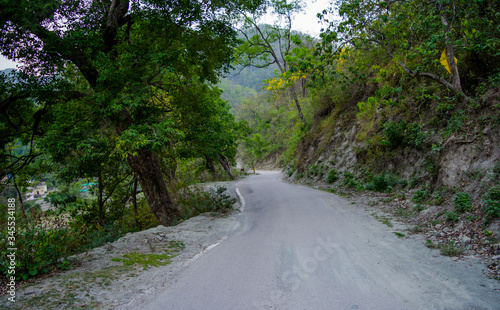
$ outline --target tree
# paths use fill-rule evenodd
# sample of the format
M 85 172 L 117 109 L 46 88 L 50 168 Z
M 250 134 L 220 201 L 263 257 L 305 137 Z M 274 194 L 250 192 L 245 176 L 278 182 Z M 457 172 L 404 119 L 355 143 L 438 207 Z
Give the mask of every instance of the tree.
M 303 6 L 302 2 L 297 0 L 289 2 L 285 0 L 272 0 L 259 10 L 252 14 L 243 15 L 242 19 L 243 25 L 239 30 L 245 41 L 238 47 L 237 54 L 239 63 L 245 66 L 252 65 L 261 68 L 268 67 L 275 64 L 282 75 L 289 70 L 289 58 L 292 54 L 294 47 L 301 44 L 300 36 L 292 31 L 292 19 L 293 15 L 302 10 Z M 288 86 L 295 104 L 302 123 L 307 124 L 307 120 L 304 117 L 297 93 L 295 83 L 290 83 Z M 268 8 L 272 9 L 277 17 L 277 22 L 273 25 L 259 24 L 259 20 L 266 12 Z
M 335 46 L 339 53 L 345 45 L 357 47 L 375 45 L 381 48 L 385 53 L 387 58 L 395 62 L 408 74 L 415 77 L 422 77 L 434 80 L 453 92 L 457 96 L 469 102 L 469 96 L 464 93 L 461 81 L 460 72 L 456 59 L 462 57 L 462 63 L 468 52 L 482 53 L 484 58 L 494 57 L 500 44 L 498 37 L 499 29 L 493 26 L 498 18 L 498 4 L 490 1 L 469 1 L 461 0 L 427 1 L 420 0 L 404 1 L 379 1 L 365 0 L 361 1 L 341 0 L 336 6 L 343 21 L 337 22 L 331 22 L 326 19 L 327 11 L 320 17 L 330 23 L 329 28 L 322 35 L 325 43 L 331 47 Z M 441 53 L 445 53 L 443 62 L 448 65 L 448 70 L 439 62 Z
M 201 155 L 205 160 L 208 168 L 211 172 L 215 179 L 217 179 L 215 168 L 214 161 L 218 161 L 231 179 L 236 179 L 231 168 L 231 161 L 233 161 L 236 154 L 236 141 L 239 135 L 241 125 L 236 122 L 234 117 L 229 111 L 229 104 L 221 99 L 221 90 L 195 81 L 192 81 L 183 88 L 178 90 L 183 93 L 173 97 L 180 99 L 174 99 L 172 104 L 177 106 L 178 116 L 180 123 L 180 128 L 184 128 L 184 137 L 178 148 L 178 152 L 185 158 L 195 158 Z
M 41 124 L 50 121 L 50 110 L 61 104 L 53 98 L 68 102 L 79 102 L 87 106 L 105 122 L 118 138 L 117 145 L 126 146 L 124 156 L 139 182 L 151 209 L 163 225 L 170 225 L 181 211 L 175 206 L 165 185 L 156 153 L 164 146 L 172 128 L 172 123 L 165 115 L 168 110 L 168 104 L 152 104 L 151 99 L 161 87 L 167 93 L 179 87 L 179 80 L 194 78 L 215 83 L 220 73 L 228 70 L 232 55 L 232 49 L 236 44 L 236 34 L 225 16 L 233 16 L 234 10 L 250 10 L 259 5 L 258 1 L 199 1 L 195 0 L 179 1 L 146 0 L 138 1 L 119 0 L 82 2 L 76 0 L 58 1 L 50 0 L 28 1 L 0 2 L 0 51 L 11 59 L 18 60 L 25 64 L 24 71 L 39 81 L 45 76 L 61 76 L 67 66 L 72 64 L 76 69 L 77 81 L 84 85 L 77 88 L 75 81 L 64 80 L 65 88 L 52 86 L 52 98 L 46 102 L 35 100 L 25 118 L 38 113 Z M 13 106 L 20 105 L 23 92 L 11 94 L 6 100 Z

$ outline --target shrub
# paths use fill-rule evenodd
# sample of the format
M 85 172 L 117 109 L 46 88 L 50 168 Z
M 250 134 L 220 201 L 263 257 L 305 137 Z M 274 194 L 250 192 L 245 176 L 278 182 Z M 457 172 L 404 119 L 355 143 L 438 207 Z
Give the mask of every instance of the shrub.
M 484 212 L 488 217 L 495 218 L 500 218 L 500 185 L 499 187 L 498 185 L 493 187 L 485 194 L 484 199 Z
M 328 173 L 327 179 L 326 181 L 331 184 L 332 183 L 336 182 L 339 178 L 338 173 L 335 169 L 331 169 Z
M 367 185 L 366 189 L 374 191 L 382 192 L 390 190 L 395 186 L 398 182 L 397 178 L 393 175 L 389 173 L 384 172 L 374 177 L 371 183 Z
M 427 190 L 428 189 L 421 189 L 423 190 L 416 191 L 413 196 L 412 198 L 415 203 L 420 204 L 422 203 L 428 198 L 429 194 Z
M 236 199 L 231 197 L 225 193 L 226 189 L 227 188 L 219 186 L 215 189 L 211 189 L 207 191 L 197 187 L 184 187 L 177 191 L 176 198 L 176 203 L 183 209 L 183 219 L 187 219 L 202 213 L 208 212 L 219 213 L 223 214 L 229 212 L 236 201 Z
M 313 176 L 317 176 L 319 171 L 318 169 L 318 165 L 312 165 L 309 169 L 307 174 L 309 178 L 310 177 Z
M 24 280 L 42 273 L 48 273 L 57 268 L 64 269 L 68 269 L 71 265 L 68 261 L 68 257 L 84 250 L 91 240 L 95 242 L 86 232 L 76 231 L 66 228 L 58 228 L 45 230 L 38 227 L 33 228 L 22 221 L 18 221 L 18 232 L 16 238 L 17 255 L 16 256 L 16 278 Z M 0 243 L 0 254 L 5 257 L 9 253 L 6 241 L 3 239 Z M 0 273 L 7 274 L 7 260 L 0 262 Z M 116 232 L 118 230 L 114 229 L 112 231 Z
M 421 148 L 424 143 L 426 138 L 426 134 L 421 130 L 421 126 L 417 123 L 411 123 L 407 124 L 404 120 L 397 122 L 391 121 L 384 126 L 384 133 L 386 138 L 383 142 L 384 145 L 391 148 L 395 148 L 399 146 L 412 146 L 417 148 Z
M 406 124 L 405 121 L 396 122 L 394 121 L 390 121 L 389 123 L 385 124 L 384 128 L 384 132 L 386 139 L 383 141 L 384 145 L 389 146 L 387 147 L 395 148 L 403 144 L 405 138 L 404 133 L 406 128 Z
M 347 171 L 346 170 L 343 174 L 344 178 L 343 183 L 344 186 L 351 188 L 356 188 L 358 185 L 358 181 L 357 183 L 354 179 L 354 175 L 351 173 Z
M 459 192 L 454 197 L 454 198 L 453 202 L 455 207 L 455 211 L 461 213 L 465 212 L 472 211 L 472 201 L 469 193 Z
M 425 133 L 421 131 L 421 128 L 419 124 L 415 123 L 411 123 L 407 125 L 405 133 L 405 143 L 406 145 L 415 146 L 416 148 L 420 148 L 422 147 L 424 143 L 426 138 L 426 134 Z
M 407 187 L 409 183 L 408 182 L 406 179 L 400 179 L 398 183 L 402 186 L 400 187 L 403 188 L 403 189 Z
M 493 178 L 494 180 L 499 181 L 500 179 L 500 161 L 497 161 L 494 166 L 493 171 Z
M 437 205 L 438 205 L 438 206 L 443 204 L 445 200 L 444 197 L 440 196 L 442 195 L 438 193 L 433 196 L 432 204 Z
M 442 255 L 447 256 L 458 256 L 463 254 L 463 252 L 462 248 L 458 247 L 455 246 L 455 242 L 454 241 L 450 241 L 449 244 L 440 246 L 440 250 Z
M 449 211 L 445 213 L 445 218 L 447 222 L 458 222 L 459 220 L 459 214 L 454 211 Z

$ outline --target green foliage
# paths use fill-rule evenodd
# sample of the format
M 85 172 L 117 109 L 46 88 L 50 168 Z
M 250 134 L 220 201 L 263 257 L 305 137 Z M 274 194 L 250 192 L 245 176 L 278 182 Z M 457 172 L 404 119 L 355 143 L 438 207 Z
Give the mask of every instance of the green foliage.
M 490 188 L 488 192 L 484 195 L 484 212 L 488 217 L 493 218 L 500 218 L 500 186 L 498 185 L 497 185 L 491 188 Z
M 67 257 L 81 252 L 85 250 L 100 246 L 108 242 L 113 242 L 126 233 L 119 227 L 109 225 L 100 229 L 82 230 L 76 230 L 65 227 L 57 227 L 45 229 L 27 223 L 26 221 L 18 219 L 17 224 L 18 232 L 16 236 L 17 255 L 16 256 L 16 278 L 24 280 L 45 273 L 51 272 L 55 269 L 67 270 L 72 266 Z M 0 253 L 5 256 L 8 252 L 6 239 L 0 240 Z M 7 274 L 8 261 L 4 260 L 0 265 L 0 274 Z M 3 227 L 1 232 L 5 233 L 5 227 Z M 29 219 L 33 222 L 35 219 Z
M 400 179 L 398 182 L 403 189 L 407 187 L 409 183 L 408 182 L 406 179 Z
M 331 169 L 328 173 L 326 181 L 327 181 L 327 183 L 331 184 L 335 182 L 339 179 L 338 173 L 335 169 Z
M 183 209 L 183 218 L 184 220 L 202 213 L 209 212 L 216 214 L 228 214 L 233 208 L 234 203 L 236 203 L 236 199 L 231 197 L 225 193 L 227 189 L 225 187 L 219 186 L 214 189 L 204 190 L 195 186 L 188 187 L 181 184 L 179 189 L 176 192 L 176 196 L 174 197 L 179 207 Z
M 432 204 L 437 205 L 441 205 L 445 202 L 445 198 L 439 193 L 437 193 L 433 195 L 432 200 Z
M 445 216 L 445 220 L 448 222 L 458 222 L 460 218 L 458 213 L 454 211 L 448 211 L 444 213 Z
M 473 210 L 471 197 L 469 193 L 461 192 L 455 194 L 453 201 L 455 207 L 455 211 L 459 212 L 460 213 L 471 211 Z
M 399 238 L 404 238 L 405 236 L 405 235 L 399 232 L 394 232 L 395 235 Z
M 357 104 L 359 111 L 356 115 L 358 119 L 361 119 L 366 121 L 373 118 L 374 115 L 376 111 L 380 105 L 376 97 L 369 97 L 366 102 L 361 102 L 357 103 Z
M 403 120 L 398 122 L 392 121 L 384 125 L 384 132 L 386 139 L 382 141 L 387 147 L 392 148 L 410 146 L 418 148 L 422 147 L 424 143 L 426 138 L 426 134 L 421 131 L 420 125 L 416 123 L 412 123 L 408 124 Z
M 349 188 L 358 188 L 358 187 L 360 184 L 355 180 L 355 176 L 350 172 L 346 171 L 344 171 L 343 176 L 343 185 Z
M 406 127 L 406 123 L 403 121 L 398 122 L 392 121 L 390 121 L 390 122 L 384 125 L 384 132 L 386 139 L 383 141 L 386 146 L 393 148 L 395 148 L 403 144 L 404 140 L 404 132 Z
M 151 267 L 157 267 L 166 265 L 171 263 L 170 259 L 177 255 L 157 254 L 153 253 L 149 254 L 132 252 L 124 255 L 123 254 L 123 258 L 113 258 L 112 261 L 119 262 L 123 262 L 123 266 L 131 266 L 137 264 L 142 266 L 144 271 Z
M 415 192 L 412 198 L 412 199 L 415 203 L 420 204 L 424 202 L 425 200 L 429 198 L 429 193 L 427 189 L 425 188 L 421 190 Z
M 440 246 L 440 250 L 442 255 L 447 256 L 458 256 L 462 254 L 463 252 L 463 250 L 459 247 L 456 246 L 454 241 L 450 241 L 447 245 L 444 245 Z
M 373 179 L 366 187 L 367 190 L 382 192 L 384 192 L 392 190 L 394 186 L 398 185 L 398 180 L 393 174 L 386 172 L 384 172 L 374 177 L 373 178 Z
M 460 130 L 466 118 L 464 111 L 458 111 L 460 112 L 454 114 L 449 120 L 443 134 L 444 138 L 448 138 L 449 137 L 453 134 Z
M 319 168 L 318 165 L 312 165 L 309 169 L 307 173 L 307 175 L 308 177 L 317 176 L 319 172 Z
M 496 161 L 492 170 L 493 174 L 493 180 L 496 181 L 500 181 L 500 161 Z

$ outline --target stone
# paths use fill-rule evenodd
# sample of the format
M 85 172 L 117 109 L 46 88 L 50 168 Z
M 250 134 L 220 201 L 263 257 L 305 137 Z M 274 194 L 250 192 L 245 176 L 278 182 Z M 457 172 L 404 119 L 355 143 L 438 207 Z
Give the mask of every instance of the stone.
M 460 235 L 459 240 L 460 244 L 463 246 L 469 245 L 471 242 L 471 238 L 467 236 L 463 235 Z

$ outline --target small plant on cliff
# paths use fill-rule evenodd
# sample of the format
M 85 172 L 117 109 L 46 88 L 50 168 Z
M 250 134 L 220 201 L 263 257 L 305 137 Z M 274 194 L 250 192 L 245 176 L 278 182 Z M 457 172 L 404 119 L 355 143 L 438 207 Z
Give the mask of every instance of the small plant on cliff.
M 383 140 L 384 145 L 391 148 L 395 148 L 403 144 L 405 136 L 404 137 L 405 128 L 406 130 L 406 125 L 405 121 L 395 122 L 396 121 L 391 121 L 385 125 L 384 128 L 384 132 L 386 139 Z
M 415 192 L 415 193 L 412 198 L 415 203 L 420 204 L 424 202 L 429 196 L 429 194 L 426 188 L 423 189 Z
M 458 222 L 459 220 L 459 214 L 454 211 L 449 211 L 445 213 L 445 216 L 446 222 Z
M 454 202 L 455 209 L 456 211 L 461 213 L 465 212 L 472 211 L 472 202 L 471 197 L 469 193 L 459 192 L 454 197 L 453 204 Z
M 493 180 L 498 181 L 500 181 L 500 161 L 497 161 L 494 166 L 493 171 Z
M 343 185 L 350 188 L 354 188 L 358 186 L 358 182 L 354 179 L 354 175 L 351 173 L 347 171 L 346 170 L 343 174 L 344 178 L 343 183 Z
M 328 173 L 327 179 L 326 181 L 331 184 L 332 183 L 336 182 L 339 178 L 338 173 L 335 169 L 331 169 Z
M 398 181 L 396 177 L 390 173 L 384 172 L 374 177 L 371 183 L 367 185 L 366 189 L 374 191 L 383 192 L 387 191 L 392 190 L 393 187 L 397 185 Z
M 500 218 L 500 186 L 498 185 L 493 187 L 485 194 L 484 199 L 484 212 L 488 217 L 495 218 Z
M 319 168 L 318 165 L 312 165 L 309 169 L 307 173 L 308 177 L 315 176 L 317 176 L 319 172 Z

